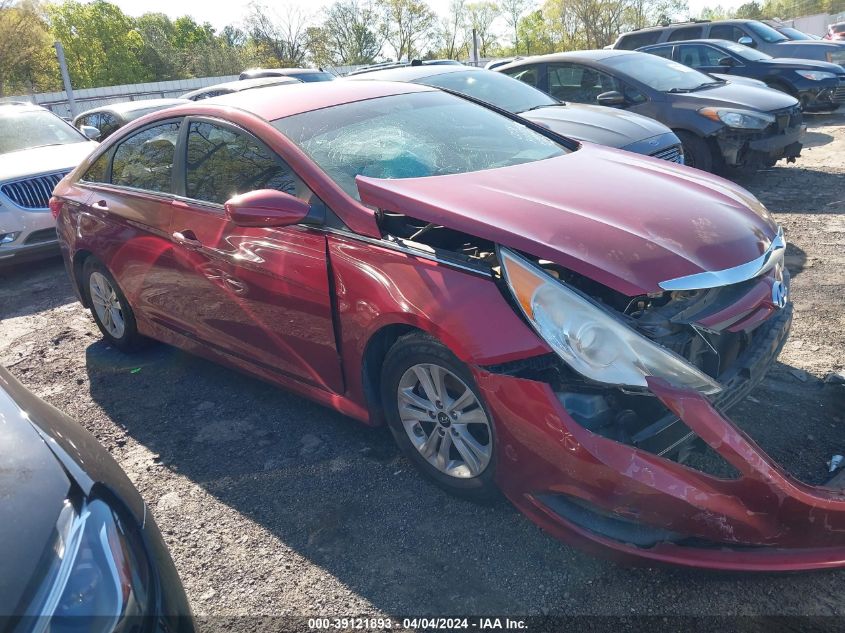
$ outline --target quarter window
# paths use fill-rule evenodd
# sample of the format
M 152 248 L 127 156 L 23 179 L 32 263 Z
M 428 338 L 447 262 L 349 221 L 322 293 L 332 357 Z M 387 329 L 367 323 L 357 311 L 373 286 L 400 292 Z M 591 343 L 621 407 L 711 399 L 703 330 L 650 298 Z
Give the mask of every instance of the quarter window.
M 114 155 L 112 173 L 112 184 L 126 186 L 149 191 L 164 193 L 171 193 L 173 165 L 179 130 L 179 122 L 170 122 L 147 128 L 129 137 L 118 146 Z
M 259 189 L 274 189 L 296 196 L 308 198 L 311 194 L 293 172 L 290 167 L 256 140 L 244 134 L 208 122 L 191 122 L 187 138 L 186 183 L 186 196 L 193 199 L 222 205 L 233 196 Z

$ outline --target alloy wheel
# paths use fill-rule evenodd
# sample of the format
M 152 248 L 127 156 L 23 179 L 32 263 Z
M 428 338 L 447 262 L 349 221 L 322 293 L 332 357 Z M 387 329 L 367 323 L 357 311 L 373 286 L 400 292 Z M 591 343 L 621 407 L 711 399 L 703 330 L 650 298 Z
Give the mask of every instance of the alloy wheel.
M 449 476 L 464 479 L 478 476 L 485 470 L 491 460 L 493 444 L 491 424 L 481 404 L 471 388 L 452 372 L 437 364 L 416 364 L 405 371 L 398 385 L 397 396 L 400 419 L 411 442 L 424 458 L 439 471 Z
M 120 339 L 125 331 L 125 323 L 121 303 L 113 286 L 103 274 L 95 271 L 89 276 L 89 285 L 90 297 L 96 314 L 100 322 L 110 335 L 116 339 Z

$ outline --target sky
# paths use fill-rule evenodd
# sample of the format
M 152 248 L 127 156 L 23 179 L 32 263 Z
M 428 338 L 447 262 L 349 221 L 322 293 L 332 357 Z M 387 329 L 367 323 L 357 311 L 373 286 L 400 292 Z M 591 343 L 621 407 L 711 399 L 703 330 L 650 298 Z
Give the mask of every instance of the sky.
M 208 21 L 219 30 L 229 24 L 240 26 L 247 12 L 250 0 L 113 0 L 124 12 L 134 16 L 147 12 L 162 12 L 173 18 L 188 14 L 200 23 Z M 296 8 L 306 14 L 317 14 L 321 8 L 330 4 L 331 0 L 278 0 L 263 2 L 282 15 L 289 8 Z M 698 15 L 705 7 L 714 5 L 713 0 L 689 0 L 690 15 Z M 428 0 L 431 7 L 439 14 L 446 14 L 450 0 Z M 736 8 L 747 0 L 716 0 L 716 3 L 728 9 Z

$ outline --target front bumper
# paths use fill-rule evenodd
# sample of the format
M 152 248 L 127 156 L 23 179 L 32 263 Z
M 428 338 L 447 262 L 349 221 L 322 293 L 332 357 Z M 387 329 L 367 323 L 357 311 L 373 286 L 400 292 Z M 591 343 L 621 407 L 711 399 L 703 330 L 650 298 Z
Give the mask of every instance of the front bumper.
M 475 369 L 475 376 L 498 426 L 498 483 L 506 496 L 527 516 L 559 539 L 626 560 L 725 570 L 766 571 L 793 571 L 845 566 L 845 489 L 807 486 L 792 477 L 698 392 L 675 388 L 660 379 L 649 379 L 649 390 L 694 433 L 738 472 L 734 479 L 716 477 L 649 452 L 594 434 L 577 423 L 563 408 L 549 384 Z
M 716 135 L 716 141 L 726 165 L 733 167 L 754 167 L 762 165 L 772 165 L 779 160 L 785 158 L 789 162 L 793 162 L 800 154 L 803 146 L 801 142 L 806 132 L 806 127 L 803 123 L 800 107 L 796 106 L 795 110 L 779 114 L 777 121 L 762 131 L 742 130 L 724 127 Z
M 4 197 L 0 202 L 0 235 L 11 233 L 17 233 L 16 238 L 12 242 L 0 245 L 0 265 L 59 254 L 59 250 L 55 226 L 55 221 L 48 209 L 22 209 L 17 207 L 10 201 Z
M 810 111 L 822 109 L 827 110 L 833 109 L 845 102 L 845 77 L 841 80 L 835 78 L 826 80 L 811 82 L 807 82 L 806 86 L 798 85 L 798 97 L 806 111 Z
M 620 148 L 624 150 L 629 151 L 680 164 L 684 164 L 684 159 L 682 146 L 678 137 L 672 132 L 666 133 L 640 140 Z

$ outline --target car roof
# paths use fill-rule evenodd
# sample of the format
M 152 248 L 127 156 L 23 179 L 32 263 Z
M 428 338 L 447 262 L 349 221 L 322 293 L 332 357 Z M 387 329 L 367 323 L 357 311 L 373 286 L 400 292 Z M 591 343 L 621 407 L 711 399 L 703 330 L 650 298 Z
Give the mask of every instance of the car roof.
M 286 85 L 298 83 L 303 83 L 291 76 L 269 76 L 240 80 L 236 80 L 210 85 L 187 93 L 182 97 L 190 99 L 193 96 L 207 92 L 219 90 L 224 90 L 228 92 L 237 92 L 265 86 L 280 85 Z
M 246 73 L 271 72 L 275 74 L 275 76 L 294 76 L 298 74 L 313 73 L 320 73 L 331 74 L 319 68 L 252 68 L 243 70 L 241 74 Z M 245 79 L 240 81 L 247 81 Z
M 574 51 L 562 53 L 556 53 L 520 58 L 508 64 L 496 68 L 494 72 L 510 68 L 533 63 L 540 63 L 554 61 L 593 60 L 598 61 L 622 55 L 636 54 L 636 51 L 632 51 L 617 49 L 595 49 L 597 50 Z
M 348 81 L 374 80 L 391 81 L 412 81 L 427 77 L 458 72 L 480 72 L 484 69 L 464 65 L 442 64 L 433 64 L 429 65 L 406 66 L 374 70 L 344 78 Z
M 306 112 L 348 103 L 394 95 L 434 91 L 435 89 L 417 84 L 379 81 L 332 81 L 306 83 L 298 82 L 294 84 L 232 93 L 210 99 L 183 105 L 171 110 L 171 114 L 188 114 L 201 105 L 204 111 L 209 106 L 238 108 L 270 121 Z
M 116 114 L 126 114 L 138 110 L 142 110 L 152 108 L 164 108 L 184 104 L 188 100 L 181 98 L 164 98 L 160 99 L 152 99 L 133 101 L 128 101 L 108 104 L 84 111 L 75 117 L 75 120 L 83 116 L 99 112 L 112 112 Z
M 683 40 L 652 44 L 638 48 L 637 51 L 645 51 L 649 49 L 676 45 L 697 44 L 713 44 L 725 47 L 729 45 L 738 45 L 737 43 L 722 39 L 713 39 L 699 38 L 701 39 Z
M 8 101 L 4 102 L 0 102 L 0 115 L 14 111 L 35 111 L 42 110 L 51 111 L 47 108 L 30 102 L 22 101 Z

